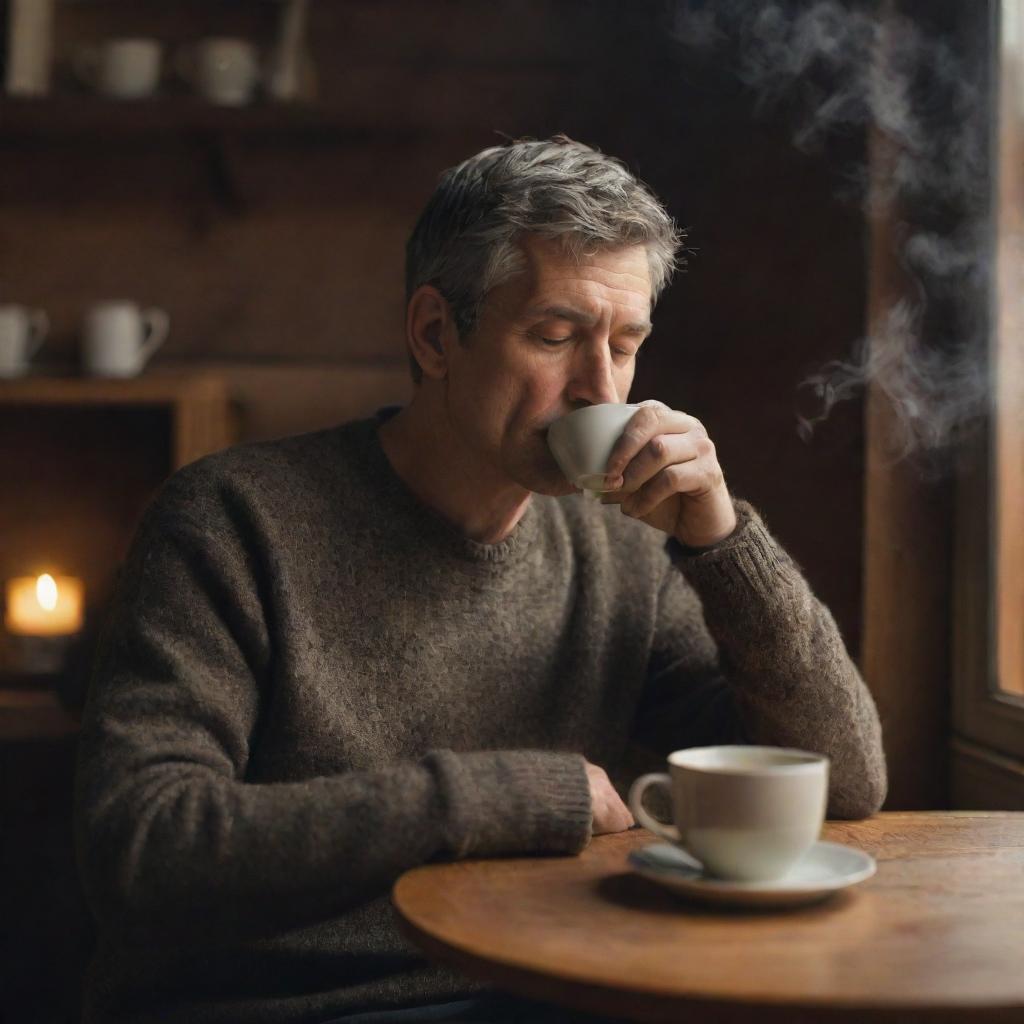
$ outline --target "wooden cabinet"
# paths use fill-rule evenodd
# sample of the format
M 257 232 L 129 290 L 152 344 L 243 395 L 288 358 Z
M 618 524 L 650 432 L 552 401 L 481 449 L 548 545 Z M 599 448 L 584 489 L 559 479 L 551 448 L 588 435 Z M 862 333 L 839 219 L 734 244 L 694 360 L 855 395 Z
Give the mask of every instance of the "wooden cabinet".
M 86 595 L 86 625 L 73 660 L 59 677 L 30 677 L 16 674 L 9 656 L 0 661 L 0 738 L 58 737 L 74 729 L 73 711 L 82 699 L 92 640 L 100 625 L 121 562 L 144 509 L 163 480 L 175 470 L 236 440 L 236 419 L 223 380 L 215 375 L 182 373 L 124 380 L 34 377 L 0 382 L 0 533 L 0 580 L 54 570 L 82 578 Z M 8 637 L 0 653 L 9 652 Z
M 181 373 L 125 379 L 62 377 L 42 376 L 0 381 L 0 414 L 21 413 L 27 431 L 31 431 L 41 417 L 84 412 L 113 422 L 119 415 L 136 410 L 153 409 L 165 418 L 170 445 L 165 453 L 170 469 L 177 469 L 195 459 L 229 444 L 233 438 L 233 417 L 223 380 L 217 375 L 206 373 Z

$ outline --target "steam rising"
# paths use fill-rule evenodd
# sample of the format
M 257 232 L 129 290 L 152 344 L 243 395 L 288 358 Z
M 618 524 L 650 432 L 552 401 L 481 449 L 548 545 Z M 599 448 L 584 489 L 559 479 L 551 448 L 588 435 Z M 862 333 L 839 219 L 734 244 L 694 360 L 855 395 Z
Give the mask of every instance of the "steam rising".
M 798 432 L 805 442 L 834 406 L 871 382 L 890 399 L 896 417 L 895 456 L 943 451 L 985 412 L 991 399 L 986 360 L 987 328 L 985 314 L 990 277 L 988 204 L 990 194 L 985 85 L 948 44 L 902 16 L 846 7 L 834 0 L 802 5 L 726 0 L 680 0 L 674 10 L 673 36 L 689 49 L 721 51 L 741 81 L 755 93 L 758 112 L 781 105 L 794 112 L 793 142 L 801 151 L 814 152 L 831 133 L 871 129 L 887 141 L 891 164 L 882 180 L 868 181 L 867 167 L 849 168 L 845 187 L 862 197 L 868 217 L 887 207 L 914 211 L 914 225 L 900 240 L 899 262 L 917 286 L 918 295 L 899 299 L 854 345 L 849 359 L 831 362 L 801 383 L 821 404 L 816 416 L 798 415 Z

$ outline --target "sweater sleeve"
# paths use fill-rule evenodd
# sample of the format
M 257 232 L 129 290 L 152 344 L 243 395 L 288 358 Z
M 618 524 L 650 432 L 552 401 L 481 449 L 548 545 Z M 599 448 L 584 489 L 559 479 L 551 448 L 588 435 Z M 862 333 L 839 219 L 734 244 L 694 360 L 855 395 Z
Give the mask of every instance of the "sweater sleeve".
M 668 749 L 701 744 L 746 743 L 791 747 L 818 752 L 830 757 L 829 817 L 864 818 L 879 810 L 886 796 L 887 778 L 880 723 L 874 701 L 848 653 L 831 613 L 815 596 L 800 571 L 747 502 L 735 501 L 737 528 L 730 537 L 707 549 L 689 549 L 670 538 L 666 548 L 678 572 L 670 571 L 662 588 L 655 666 L 642 707 L 664 744 L 669 731 L 676 727 L 676 741 Z M 688 606 L 693 594 L 699 598 L 700 616 Z
M 590 840 L 591 808 L 584 760 L 579 754 L 521 750 L 473 752 L 428 751 L 421 759 L 324 777 L 273 783 L 246 781 L 250 754 L 273 707 L 269 690 L 274 652 L 266 616 L 275 596 L 252 545 L 241 543 L 242 532 L 201 526 L 186 509 L 158 501 L 145 518 L 128 555 L 97 652 L 79 740 L 75 788 L 75 845 L 83 887 L 101 929 L 128 942 L 266 935 L 328 919 L 351 906 L 384 894 L 402 871 L 435 858 L 525 853 L 575 854 Z

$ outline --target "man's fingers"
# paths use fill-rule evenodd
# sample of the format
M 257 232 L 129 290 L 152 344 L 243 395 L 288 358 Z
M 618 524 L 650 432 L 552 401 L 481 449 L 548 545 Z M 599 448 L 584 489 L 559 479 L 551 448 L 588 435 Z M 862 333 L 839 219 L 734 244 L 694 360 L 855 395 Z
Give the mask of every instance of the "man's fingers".
M 687 414 L 670 408 L 662 403 L 650 402 L 642 405 L 630 420 L 612 451 L 606 470 L 608 476 L 622 475 L 635 457 L 658 435 L 682 435 L 691 434 L 695 437 L 707 436 L 707 432 L 699 420 Z
M 681 434 L 659 434 L 650 439 L 626 467 L 622 484 L 617 490 L 626 494 L 634 493 L 665 467 L 694 460 L 701 456 L 701 440 L 711 444 L 706 439 L 689 432 Z
M 587 762 L 587 772 L 591 793 L 592 817 L 592 833 L 596 835 L 622 831 L 632 827 L 634 821 L 630 812 L 612 785 L 603 769 Z
M 603 809 L 599 815 L 595 813 L 592 828 L 593 834 L 598 835 L 624 831 L 632 827 L 635 823 L 629 810 L 621 802 L 616 806 Z
M 678 494 L 702 495 L 711 493 L 725 480 L 716 460 L 699 458 L 692 461 L 669 466 L 658 473 L 635 493 L 625 497 L 620 505 L 625 514 L 638 518 L 648 515 L 664 501 Z

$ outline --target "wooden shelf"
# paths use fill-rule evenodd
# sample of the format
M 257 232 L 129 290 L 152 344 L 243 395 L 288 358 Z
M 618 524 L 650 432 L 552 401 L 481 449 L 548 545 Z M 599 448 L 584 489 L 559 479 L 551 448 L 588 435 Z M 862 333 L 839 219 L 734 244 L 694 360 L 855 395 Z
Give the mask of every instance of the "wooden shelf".
M 35 98 L 0 97 L 0 143 L 45 142 L 88 142 L 145 137 L 187 138 L 193 136 L 215 138 L 240 137 L 253 141 L 320 144 L 359 143 L 367 141 L 409 140 L 423 133 L 412 126 L 383 126 L 358 122 L 349 111 L 313 103 L 270 104 L 265 102 L 239 107 L 218 106 L 192 96 L 161 96 L 140 100 L 116 100 L 84 95 L 59 95 Z
M 0 741 L 13 741 L 58 738 L 76 733 L 79 729 L 80 722 L 62 706 L 56 694 L 48 690 L 18 690 L 0 689 Z
M 127 379 L 39 376 L 0 381 L 0 405 L 16 405 L 40 407 L 165 407 L 172 416 L 172 440 L 171 467 L 176 469 L 203 455 L 232 443 L 235 431 L 224 380 L 214 374 L 194 373 L 165 373 Z
M 222 394 L 223 384 L 214 374 L 184 373 L 153 376 L 147 375 L 129 378 L 84 377 L 69 375 L 64 376 L 36 374 L 14 379 L 0 379 L 0 401 L 33 404 L 161 404 L 180 399 L 182 395 L 205 396 Z

